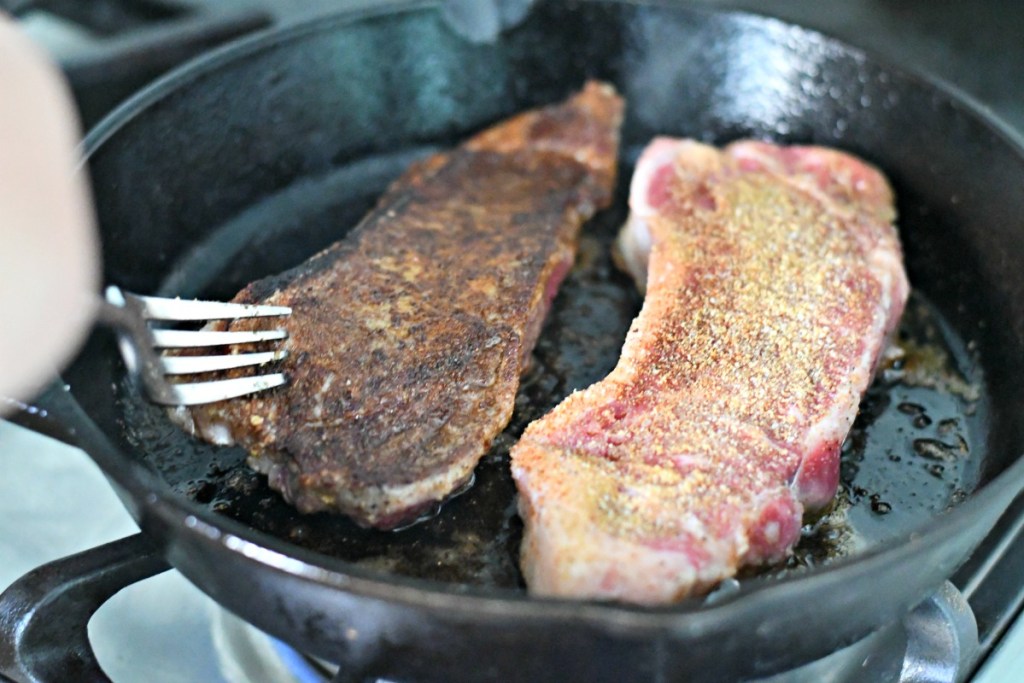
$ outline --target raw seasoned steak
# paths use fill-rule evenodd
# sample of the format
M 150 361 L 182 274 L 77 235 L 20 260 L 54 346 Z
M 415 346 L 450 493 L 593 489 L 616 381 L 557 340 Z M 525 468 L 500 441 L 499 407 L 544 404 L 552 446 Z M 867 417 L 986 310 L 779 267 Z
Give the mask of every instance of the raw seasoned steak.
M 908 293 L 889 186 L 879 172 L 847 154 L 815 147 L 783 147 L 745 140 L 721 150 L 688 141 L 657 139 L 643 152 L 631 184 L 631 216 L 619 239 L 623 262 L 646 292 L 643 308 L 629 331 L 619 363 L 606 379 L 570 397 L 527 430 L 511 454 L 525 531 L 521 565 L 532 593 L 656 604 L 682 599 L 734 574 L 740 566 L 783 559 L 798 539 L 803 509 L 819 508 L 831 501 L 838 483 L 839 451 L 890 331 L 896 326 Z
M 331 510 L 343 512 L 363 525 L 388 529 L 406 523 L 468 482 L 477 462 L 510 418 L 519 381 L 555 292 L 573 262 L 580 224 L 611 200 L 623 103 L 608 85 L 593 83 L 562 104 L 521 114 L 480 134 L 452 152 L 436 155 L 413 166 L 387 190 L 375 209 L 347 237 L 289 272 L 249 284 L 234 301 L 291 305 L 294 314 L 287 321 L 289 358 L 282 363 L 291 383 L 286 388 L 190 410 L 191 428 L 214 443 L 240 443 L 251 451 L 250 465 L 268 474 L 270 484 L 304 512 Z M 280 324 L 238 321 L 232 330 Z

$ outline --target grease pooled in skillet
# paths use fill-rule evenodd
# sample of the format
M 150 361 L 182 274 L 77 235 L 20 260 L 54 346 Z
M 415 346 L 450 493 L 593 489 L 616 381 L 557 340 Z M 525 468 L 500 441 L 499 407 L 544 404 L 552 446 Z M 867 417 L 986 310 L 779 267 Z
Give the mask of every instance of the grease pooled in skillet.
M 563 284 L 535 350 L 533 364 L 521 384 L 512 421 L 477 467 L 473 485 L 432 517 L 399 532 L 365 530 L 334 514 L 300 515 L 245 466 L 245 452 L 239 448 L 219 448 L 193 440 L 170 423 L 161 409 L 149 405 L 127 386 L 117 387 L 126 418 L 126 438 L 139 445 L 136 456 L 160 473 L 172 488 L 224 515 L 296 545 L 377 570 L 464 585 L 522 587 L 517 562 L 521 526 L 515 511 L 515 488 L 508 470 L 508 451 L 527 424 L 549 410 L 569 392 L 603 378 L 615 364 L 627 329 L 642 301 L 632 282 L 611 264 L 610 246 L 626 215 L 625 188 L 632 170 L 627 164 L 618 172 L 621 179 L 616 203 L 585 226 L 576 266 Z M 857 421 L 843 449 L 840 492 L 829 511 L 809 524 L 788 563 L 755 572 L 756 576 L 789 575 L 872 546 L 899 535 L 960 501 L 976 484 L 987 409 L 978 364 L 932 304 L 915 292 L 911 297 L 897 337 L 905 355 L 877 377 L 862 402 Z M 365 159 L 320 178 L 309 178 L 254 207 L 225 226 L 178 265 L 161 293 L 223 297 L 255 277 L 287 267 L 340 237 L 336 226 L 353 226 L 388 182 L 427 149 Z

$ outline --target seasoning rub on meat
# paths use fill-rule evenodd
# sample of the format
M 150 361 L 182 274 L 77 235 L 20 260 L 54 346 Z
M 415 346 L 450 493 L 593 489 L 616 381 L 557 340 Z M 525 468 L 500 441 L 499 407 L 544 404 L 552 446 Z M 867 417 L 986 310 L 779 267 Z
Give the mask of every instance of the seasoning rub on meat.
M 267 474 L 271 485 L 304 512 L 328 510 L 344 512 L 360 524 L 386 529 L 407 523 L 469 481 L 475 465 L 510 418 L 519 381 L 557 288 L 573 262 L 580 225 L 611 200 L 623 103 L 610 86 L 589 82 L 582 91 L 563 103 L 522 114 L 481 133 L 451 152 L 435 155 L 413 166 L 387 190 L 375 209 L 347 237 L 289 272 L 249 284 L 234 300 L 292 306 L 293 314 L 282 322 L 290 334 L 282 369 L 291 379 L 287 388 L 191 409 L 188 417 L 196 433 L 216 443 L 237 442 L 251 451 L 250 465 Z M 237 320 L 231 329 L 249 329 L 266 324 Z
M 648 604 L 667 603 L 707 589 L 744 566 L 782 560 L 798 540 L 803 510 L 827 506 L 838 486 L 839 452 L 890 332 L 896 326 L 908 293 L 890 190 L 881 173 L 850 155 L 817 147 L 784 147 L 746 140 L 720 150 L 690 141 L 656 139 L 643 153 L 631 183 L 631 216 L 618 242 L 623 262 L 646 293 L 643 309 L 629 331 L 618 365 L 606 379 L 573 395 L 528 429 L 511 454 L 525 528 L 521 562 L 530 590 L 536 594 L 619 600 Z

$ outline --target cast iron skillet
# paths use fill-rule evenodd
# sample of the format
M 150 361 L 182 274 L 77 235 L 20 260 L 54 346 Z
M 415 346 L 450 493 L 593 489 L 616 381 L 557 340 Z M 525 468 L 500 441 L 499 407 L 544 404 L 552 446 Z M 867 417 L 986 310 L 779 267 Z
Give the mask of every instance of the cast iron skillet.
M 808 538 L 791 565 L 748 578 L 710 603 L 699 599 L 660 609 L 527 598 L 513 564 L 518 531 L 504 458 L 519 429 L 570 390 L 597 379 L 610 368 L 639 299 L 608 263 L 607 243 L 625 214 L 624 198 L 588 226 L 579 265 L 560 295 L 519 398 L 516 420 L 478 470 L 476 485 L 430 520 L 396 535 L 366 532 L 330 515 L 299 517 L 244 468 L 242 452 L 201 445 L 171 428 L 127 383 L 111 335 L 98 330 L 63 379 L 34 408 L 38 427 L 83 447 L 105 471 L 135 517 L 169 562 L 218 601 L 272 635 L 360 674 L 400 679 L 723 679 L 771 674 L 814 659 L 897 619 L 954 572 L 1024 485 L 1021 363 L 1024 358 L 1024 275 L 1009 256 L 1023 251 L 1024 152 L 973 107 L 930 82 L 894 70 L 819 34 L 760 17 L 628 2 L 547 2 L 493 40 L 471 40 L 430 3 L 406 3 L 277 31 L 228 47 L 173 73 L 122 107 L 89 136 L 86 146 L 103 236 L 106 280 L 137 292 L 227 297 L 248 280 L 290 266 L 346 232 L 406 163 L 515 111 L 562 98 L 593 76 L 613 82 L 629 102 L 623 141 L 623 188 L 638 150 L 655 134 L 688 136 L 719 144 L 743 136 L 837 145 L 880 165 L 894 183 L 914 298 L 902 334 L 910 355 L 872 388 L 846 451 L 840 505 Z

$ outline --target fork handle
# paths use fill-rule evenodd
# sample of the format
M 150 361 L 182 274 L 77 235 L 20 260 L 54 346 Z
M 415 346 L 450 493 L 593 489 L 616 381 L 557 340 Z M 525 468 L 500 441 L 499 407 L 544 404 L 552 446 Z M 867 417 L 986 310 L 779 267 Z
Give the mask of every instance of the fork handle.
M 62 379 L 58 377 L 29 404 L 0 397 L 0 401 L 9 401 L 15 409 L 3 417 L 7 420 L 33 431 L 57 440 L 71 446 L 89 450 L 83 443 L 84 433 L 92 422 L 82 412 L 81 407 L 74 401 Z M 117 332 L 122 357 L 132 376 L 137 378 L 140 373 L 161 373 L 159 358 L 148 341 L 150 333 L 144 322 L 129 311 L 100 298 L 96 303 L 96 320 Z
M 100 300 L 97 310 L 97 320 L 111 328 L 117 333 L 119 348 L 130 376 L 136 379 L 141 379 L 146 386 L 161 386 L 163 382 L 163 372 L 159 356 L 155 350 L 153 335 L 138 307 L 138 303 L 127 297 L 117 287 L 111 286 L 106 289 L 106 296 Z
M 13 408 L 4 417 L 9 421 L 72 446 L 88 450 L 82 442 L 86 431 L 91 422 L 82 412 L 81 408 L 71 397 L 62 379 L 58 376 L 55 381 L 47 387 L 29 404 L 0 396 L 0 408 Z M 159 357 L 153 347 L 151 333 L 144 320 L 128 307 L 130 303 L 120 305 L 98 296 L 95 305 L 95 320 L 116 332 L 122 357 L 131 377 L 146 380 L 152 377 L 162 381 L 162 370 Z M 1 405 L 5 400 L 10 405 Z

